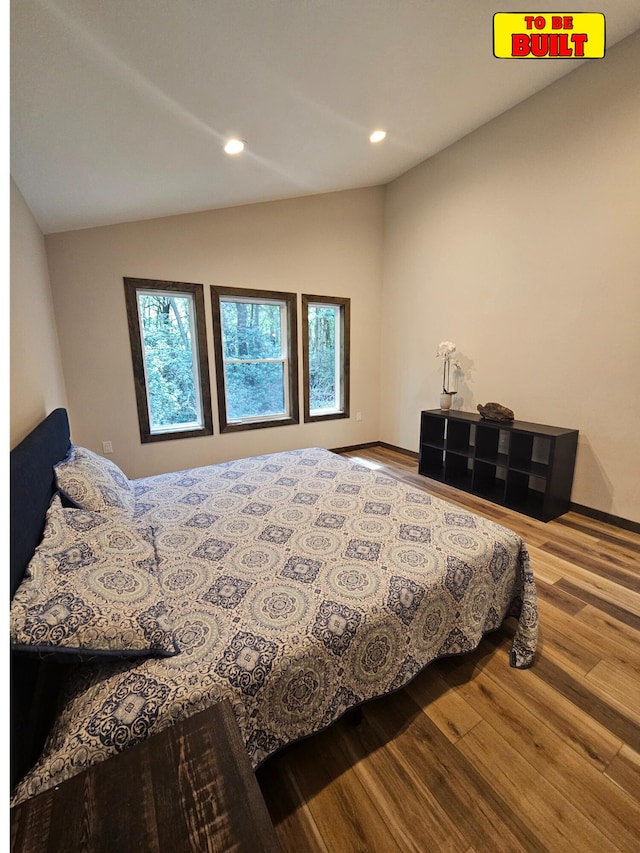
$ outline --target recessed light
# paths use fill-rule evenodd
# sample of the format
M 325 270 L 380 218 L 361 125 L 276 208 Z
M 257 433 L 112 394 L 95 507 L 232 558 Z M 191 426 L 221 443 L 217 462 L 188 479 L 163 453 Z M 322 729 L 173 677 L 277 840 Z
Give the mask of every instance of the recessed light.
M 372 143 L 376 143 L 382 141 L 386 136 L 386 131 L 382 130 L 376 130 L 371 134 L 369 138 Z
M 224 151 L 228 154 L 233 155 L 241 153 L 245 147 L 245 142 L 241 140 L 236 138 L 232 138 L 227 141 L 224 147 Z

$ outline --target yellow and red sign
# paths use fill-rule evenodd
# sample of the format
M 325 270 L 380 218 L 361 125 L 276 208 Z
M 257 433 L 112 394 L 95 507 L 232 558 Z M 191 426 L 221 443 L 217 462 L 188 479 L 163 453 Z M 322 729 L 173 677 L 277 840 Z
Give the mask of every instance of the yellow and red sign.
M 545 13 L 495 13 L 494 18 L 494 56 L 498 58 L 527 58 L 531 59 L 566 58 L 602 58 L 605 54 L 605 19 L 603 13 Z

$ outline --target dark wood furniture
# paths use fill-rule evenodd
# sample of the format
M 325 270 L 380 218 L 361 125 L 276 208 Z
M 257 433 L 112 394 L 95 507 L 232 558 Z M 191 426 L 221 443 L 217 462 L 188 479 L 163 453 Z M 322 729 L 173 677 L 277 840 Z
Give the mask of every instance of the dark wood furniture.
M 170 727 L 162 732 L 68 780 L 59 786 L 22 803 L 11 810 L 11 850 L 32 853 L 60 851 L 65 853 L 103 851 L 181 853 L 185 851 L 255 853 L 281 850 L 237 726 L 231 706 L 225 701 Z
M 504 423 L 485 420 L 477 414 L 455 411 L 430 410 L 421 412 L 419 473 L 544 521 L 553 519 L 569 510 L 578 436 L 579 431 L 519 421 Z

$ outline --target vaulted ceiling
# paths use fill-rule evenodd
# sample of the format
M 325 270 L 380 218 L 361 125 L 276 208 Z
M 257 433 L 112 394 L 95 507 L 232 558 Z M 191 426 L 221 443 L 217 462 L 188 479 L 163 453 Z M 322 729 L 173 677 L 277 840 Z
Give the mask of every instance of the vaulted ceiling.
M 482 0 L 52 0 L 13 0 L 11 19 L 11 172 L 44 233 L 385 183 L 576 68 L 582 60 L 500 60 L 493 57 L 493 13 L 523 10 L 523 3 Z M 580 0 L 579 11 L 605 12 L 608 48 L 640 27 L 639 0 Z M 234 158 L 224 153 L 222 145 L 231 135 L 246 140 L 246 151 Z M 380 127 L 388 132 L 384 142 L 371 144 L 369 134 Z

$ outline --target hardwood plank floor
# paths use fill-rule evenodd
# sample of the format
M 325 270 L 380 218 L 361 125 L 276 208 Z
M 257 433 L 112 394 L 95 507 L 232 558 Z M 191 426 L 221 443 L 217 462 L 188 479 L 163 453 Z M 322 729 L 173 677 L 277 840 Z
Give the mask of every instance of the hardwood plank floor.
M 359 725 L 345 717 L 325 731 L 288 748 L 265 763 L 257 776 L 285 853 L 337 853 L 414 851 L 418 853 L 495 853 L 501 851 L 568 851 L 572 853 L 640 851 L 640 535 L 573 513 L 545 524 L 417 475 L 417 460 L 387 448 L 375 447 L 343 454 L 517 531 L 528 545 L 538 586 L 541 625 L 539 649 L 533 669 L 522 671 L 510 669 L 507 656 L 516 621 L 508 619 L 500 630 L 484 638 L 476 652 L 435 662 L 398 693 L 365 704 Z

